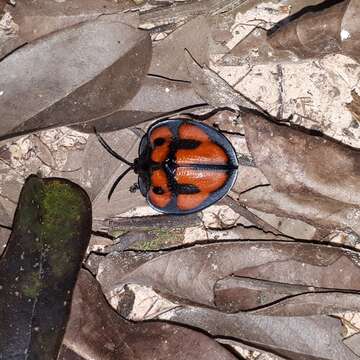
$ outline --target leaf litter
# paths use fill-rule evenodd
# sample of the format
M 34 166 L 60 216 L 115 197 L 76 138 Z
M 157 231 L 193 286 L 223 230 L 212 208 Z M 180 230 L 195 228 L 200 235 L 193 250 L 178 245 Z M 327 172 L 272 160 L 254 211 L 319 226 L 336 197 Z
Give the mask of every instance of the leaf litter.
M 341 49 L 334 53 L 310 56 L 298 50 L 276 49 L 266 33 L 275 23 L 303 7 L 305 2 L 291 1 L 287 4 L 277 3 L 231 1 L 225 7 L 222 1 L 213 1 L 207 9 L 202 3 L 171 1 L 166 4 L 154 1 L 137 7 L 134 3 L 120 4 L 104 0 L 105 8 L 92 2 L 52 3 L 45 1 L 42 14 L 36 6 L 26 13 L 26 5 L 7 7 L 1 19 L 0 54 L 9 53 L 26 39 L 32 47 L 36 38 L 27 30 L 38 20 L 38 36 L 102 15 L 101 22 L 119 21 L 135 29 L 137 23 L 151 22 L 152 55 L 143 47 L 145 61 L 140 65 L 141 76 L 122 103 L 94 117 L 90 116 L 75 130 L 58 126 L 73 122 L 72 115 L 63 120 L 48 112 L 42 123 L 29 122 L 24 131 L 36 131 L 52 125 L 56 128 L 1 143 L 1 224 L 10 227 L 22 183 L 28 175 L 40 171 L 45 176 L 59 176 L 72 179 L 87 190 L 93 203 L 94 233 L 86 265 L 97 277 L 110 304 L 121 314 L 138 321 L 158 317 L 200 329 L 215 337 L 233 338 L 232 346 L 246 358 L 329 359 L 355 359 L 358 328 L 358 286 L 354 280 L 358 270 L 357 254 L 355 248 L 359 247 L 358 204 L 356 197 L 356 160 L 351 160 L 360 146 L 356 114 L 360 70 L 355 55 Z M 137 147 L 141 136 L 149 125 L 141 123 L 182 109 L 201 117 L 210 109 L 195 108 L 206 103 L 235 110 L 223 109 L 205 121 L 225 131 L 240 157 L 246 159 L 251 166 L 242 163 L 237 181 L 230 195 L 246 211 L 219 204 L 205 210 L 195 225 L 178 219 L 176 231 L 163 229 L 154 212 L 149 210 L 140 194 L 127 191 L 137 179 L 134 174 L 124 179 L 110 204 L 106 199 L 108 188 L 124 167 L 101 150 L 91 132 L 94 123 L 119 153 L 130 160 L 137 156 Z M 241 272 L 230 271 L 214 281 L 204 280 L 206 275 L 224 271 L 241 252 L 230 252 L 219 264 L 210 260 L 220 252 L 204 250 L 210 257 L 186 259 L 193 249 L 229 246 L 231 240 L 243 240 L 237 246 L 245 249 L 250 240 L 260 248 L 248 256 L 249 266 Z M 349 146 L 338 163 L 324 150 L 329 159 L 315 167 L 318 150 L 314 151 L 313 160 L 303 161 L 316 141 L 333 144 L 333 148 L 343 148 L 329 137 Z M 283 263 L 257 265 L 271 243 L 275 246 L 280 239 L 293 255 Z M 90 340 L 85 337 L 82 346 L 63 342 L 62 359 L 82 358 L 83 351 L 96 351 L 88 347 Z M 308 138 L 306 147 L 294 147 L 294 129 L 285 127 L 290 123 L 329 136 L 317 138 L 300 128 L 301 137 Z M 272 136 L 277 124 L 258 119 L 268 114 L 283 121 L 284 151 L 279 150 L 279 135 Z M 257 105 L 262 113 L 255 116 L 239 112 L 239 94 Z M 313 264 L 299 261 L 296 251 L 301 244 L 319 256 Z M 144 219 L 148 227 L 134 234 L 131 221 L 134 216 Z M 337 7 L 346 8 L 343 24 L 348 24 L 355 1 L 346 1 Z M 185 47 L 199 64 L 187 72 Z M 314 241 L 339 243 L 350 248 L 329 248 Z M 133 266 L 146 269 L 149 263 L 152 267 L 133 279 Z M 325 255 L 329 251 L 344 254 L 333 263 Z M 148 241 L 140 241 L 154 230 L 151 224 L 161 230 Z M 257 138 L 261 127 L 272 129 L 261 139 Z M 202 51 L 198 52 L 195 30 L 199 31 Z M 331 349 L 320 346 L 331 335 Z M 305 175 L 300 185 L 297 171 L 300 166 Z M 326 179 L 336 174 L 333 186 L 327 186 Z M 304 333 L 303 339 L 292 336 L 290 330 Z M 173 270 L 162 271 L 160 259 Z M 344 332 L 339 321 L 328 316 L 338 316 L 348 331 Z M 124 67 L 125 76 L 132 72 L 128 62 Z M 171 350 L 176 350 L 181 342 L 178 337 Z M 356 43 L 356 28 L 351 30 L 352 40 Z M 99 333 L 99 326 L 93 325 L 92 335 Z M 110 21 L 109 12 L 116 12 L 116 18 Z M 119 260 L 122 268 L 109 266 Z M 320 1 L 306 1 L 306 5 L 316 5 Z M 291 159 L 289 149 L 299 156 Z M 135 36 L 134 47 L 142 43 Z M 193 306 L 199 303 L 215 309 Z M 100 102 L 93 99 L 96 112 Z M 314 169 L 305 167 L 314 160 Z M 121 219 L 120 225 L 113 226 L 116 219 Z M 253 124 L 261 126 L 252 133 Z M 3 228 L 5 241 L 9 231 Z M 295 26 L 302 27 L 300 17 Z M 222 333 L 218 331 L 219 324 L 223 325 Z M 59 18 L 59 11 L 67 15 Z M 281 32 L 286 33 L 286 22 Z

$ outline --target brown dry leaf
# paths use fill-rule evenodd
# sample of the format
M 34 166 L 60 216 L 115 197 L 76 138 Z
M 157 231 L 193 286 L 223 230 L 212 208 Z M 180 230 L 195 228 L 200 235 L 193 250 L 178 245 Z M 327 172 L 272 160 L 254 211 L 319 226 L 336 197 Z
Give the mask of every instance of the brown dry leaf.
M 161 117 L 179 112 L 181 109 L 195 108 L 204 104 L 203 100 L 195 93 L 190 83 L 181 81 L 175 81 L 153 76 L 146 76 L 142 83 L 141 87 L 135 96 L 119 110 L 94 121 L 87 122 L 76 127 L 83 131 L 93 132 L 94 122 L 99 131 L 111 131 L 126 128 L 161 116 Z
M 248 314 L 247 313 L 225 314 L 215 310 L 193 307 L 177 308 L 165 314 L 160 318 L 183 324 L 203 330 L 218 338 L 230 338 L 244 343 L 248 346 L 267 351 L 291 360 L 358 360 L 359 358 L 343 344 L 340 334 L 341 324 L 339 320 L 323 316 L 299 317 L 272 317 Z
M 141 324 L 136 324 L 129 322 L 115 313 L 105 301 L 99 285 L 93 277 L 86 271 L 82 270 L 75 288 L 70 317 L 67 327 L 63 344 L 84 359 L 92 359 L 161 360 L 171 359 L 187 360 L 198 359 L 235 360 L 236 358 L 223 347 L 210 338 L 199 332 L 178 326 L 161 322 L 149 322 Z
M 360 206 L 360 150 L 355 149 L 324 137 L 311 135 L 291 127 L 270 122 L 266 118 L 250 114 L 246 114 L 243 119 L 247 144 L 257 166 L 262 172 L 276 191 L 292 194 L 296 193 L 312 195 L 327 198 L 348 204 Z
M 112 17 L 130 25 L 137 26 L 137 17 L 129 14 L 125 14 L 122 12 L 134 4 L 129 0 L 125 0 L 120 3 L 116 3 L 110 0 L 80 0 L 62 1 L 42 0 L 37 2 L 19 1 L 14 7 L 7 6 L 8 15 L 12 17 L 16 31 L 12 32 L 8 37 L 0 40 L 0 59 L 8 53 L 25 44 L 47 34 L 82 22 L 95 19 L 101 16 Z
M 93 214 L 94 218 L 103 218 L 122 213 L 138 205 L 145 205 L 145 200 L 139 192 L 134 194 L 129 191 L 130 186 L 137 182 L 137 175 L 133 173 L 128 174 L 117 188 L 109 202 L 107 198 L 110 189 L 115 180 L 128 166 L 110 155 L 101 145 L 95 135 L 90 135 L 84 151 L 81 157 L 75 153 L 68 160 L 65 168 L 80 169 L 77 171 L 69 173 L 66 176 L 80 184 L 87 190 L 93 205 Z M 125 158 L 132 162 L 138 155 L 138 138 L 131 130 L 126 129 L 104 134 L 103 137 L 110 146 L 118 153 Z
M 314 293 L 302 294 L 285 299 L 271 306 L 250 312 L 258 315 L 279 316 L 298 316 L 321 315 L 332 315 L 337 313 L 350 312 L 360 312 L 360 293 L 322 292 L 321 292 L 319 293 Z
M 233 88 L 222 78 L 215 72 L 206 66 L 200 66 L 194 59 L 190 53 L 186 51 L 185 54 L 185 59 L 194 89 L 199 96 L 212 106 L 216 108 L 228 107 L 237 110 L 241 107 L 252 109 L 263 112 L 263 109 L 251 100 Z
M 329 230 L 342 229 L 346 231 L 350 230 L 360 234 L 360 224 L 359 220 L 360 212 L 360 207 L 351 205 L 314 195 L 292 193 L 294 194 L 288 194 L 284 192 L 276 192 L 270 187 L 257 187 L 237 196 L 239 202 L 245 206 L 280 216 L 288 217 L 303 221 L 322 229 Z
M 96 20 L 82 23 L 51 34 L 25 46 L 12 53 L 0 62 L 0 89 L 2 93 L 0 100 L 0 115 L 2 119 L 0 127 L 0 139 L 41 129 L 84 122 L 110 114 L 119 109 L 136 94 L 147 71 L 151 58 L 151 42 L 148 34 L 124 24 L 118 20 L 108 20 L 100 17 Z M 22 80 L 14 82 L 14 76 Z
M 247 0 L 215 0 L 197 1 L 195 0 L 185 1 L 180 0 L 160 1 L 155 1 L 150 2 L 155 6 L 149 10 L 148 8 L 143 11 L 140 11 L 140 19 L 142 27 L 151 29 L 156 27 L 160 27 L 166 25 L 172 25 L 177 23 L 181 23 L 199 15 L 214 15 L 228 11 L 230 11 Z
M 64 345 L 61 346 L 60 352 L 58 356 L 58 360 L 83 360 L 83 358 L 79 355 Z
M 100 263 L 97 276 L 102 286 L 105 296 L 109 298 L 126 284 L 133 283 L 152 287 L 163 295 L 173 297 L 183 301 L 215 307 L 214 290 L 217 281 L 225 277 L 233 275 L 265 280 L 288 284 L 347 290 L 360 290 L 359 263 L 359 256 L 357 252 L 336 247 L 303 243 L 297 243 L 270 241 L 243 241 L 218 243 L 203 245 L 196 245 L 182 249 L 171 251 L 147 252 L 138 252 L 128 251 L 110 254 Z M 258 306 L 258 302 L 255 298 L 253 304 L 248 306 L 254 308 Z
M 208 18 L 204 16 L 198 16 L 186 23 L 163 40 L 154 43 L 153 56 L 149 71 L 149 73 L 159 75 L 167 78 L 181 80 L 190 80 L 186 64 L 184 49 L 186 49 L 202 64 L 208 64 L 209 38 L 210 34 L 210 30 Z
M 352 94 L 352 102 L 347 105 L 347 107 L 350 111 L 351 112 L 353 117 L 354 125 L 356 127 L 360 125 L 360 98 L 359 93 L 358 95 L 356 91 L 352 91 L 351 96 Z
M 9 216 L 5 210 L 2 204 L 0 202 L 0 257 L 3 252 L 8 240 L 11 233 L 10 227 L 12 226 L 11 221 Z
M 356 311 L 360 311 L 360 295 L 356 293 L 331 292 L 329 289 L 303 285 L 296 285 L 236 276 L 229 276 L 218 281 L 214 287 L 215 301 L 217 309 L 227 312 L 234 312 L 250 310 L 255 307 L 259 309 L 250 311 L 254 314 L 273 316 L 306 316 L 326 314 L 334 314 L 342 312 Z
M 348 229 L 359 233 L 360 199 L 360 154 L 359 150 L 347 146 L 330 139 L 313 135 L 285 125 L 277 124 L 261 116 L 253 114 L 244 114 L 243 121 L 248 147 L 258 167 L 270 183 L 272 187 L 257 187 L 244 192 L 239 195 L 238 200 L 247 206 L 281 216 L 287 216 L 302 220 L 315 226 Z
M 344 344 L 350 348 L 354 353 L 360 357 L 360 333 L 357 333 L 348 338 L 344 339 Z
M 360 58 L 359 46 L 360 44 L 360 29 L 358 21 L 358 13 L 360 9 L 360 3 L 356 0 L 334 1 L 328 0 L 316 6 L 306 8 L 281 22 L 272 29 L 268 40 L 271 46 L 278 50 L 292 51 L 298 56 L 302 58 L 306 58 L 319 56 L 331 53 L 341 53 L 352 56 L 356 59 Z

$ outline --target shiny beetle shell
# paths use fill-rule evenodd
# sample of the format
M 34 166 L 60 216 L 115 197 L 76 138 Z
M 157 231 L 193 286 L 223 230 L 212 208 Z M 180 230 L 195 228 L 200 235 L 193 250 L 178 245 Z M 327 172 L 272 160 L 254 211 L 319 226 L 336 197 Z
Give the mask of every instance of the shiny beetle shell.
M 199 211 L 213 204 L 225 196 L 232 187 L 236 179 L 238 166 L 238 162 L 234 148 L 225 136 L 215 129 L 200 122 L 188 119 L 166 119 L 153 124 L 142 138 L 139 148 L 139 157 L 135 162 L 135 170 L 139 176 L 139 187 L 141 192 L 146 198 L 150 206 L 160 212 L 171 214 L 187 214 Z

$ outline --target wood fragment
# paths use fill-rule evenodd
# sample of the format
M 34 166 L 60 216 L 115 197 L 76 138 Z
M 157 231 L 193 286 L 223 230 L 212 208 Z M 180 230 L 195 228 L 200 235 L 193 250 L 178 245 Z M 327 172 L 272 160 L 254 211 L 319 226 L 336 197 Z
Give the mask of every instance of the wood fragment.
M 272 233 L 275 235 L 284 235 L 284 234 L 271 225 L 266 222 L 260 218 L 238 202 L 233 199 L 228 195 L 223 200 L 222 198 L 221 203 L 228 206 L 237 213 L 239 214 L 248 220 L 256 226 L 257 226 L 263 230 L 263 231 Z
M 247 0 L 203 0 L 201 1 L 195 1 L 183 3 L 175 3 L 168 7 L 156 7 L 144 12 L 140 13 L 140 20 L 141 26 L 148 28 L 154 27 L 166 24 L 175 23 L 186 20 L 188 20 L 193 17 L 206 14 L 207 15 L 216 15 L 231 10 L 245 2 Z
M 107 219 L 94 219 L 93 224 L 93 231 L 97 231 L 111 233 L 118 231 L 144 230 L 158 228 L 182 228 L 200 225 L 202 221 L 198 215 L 186 215 L 182 216 L 172 215 L 159 215 L 157 216 L 133 217 L 114 217 Z

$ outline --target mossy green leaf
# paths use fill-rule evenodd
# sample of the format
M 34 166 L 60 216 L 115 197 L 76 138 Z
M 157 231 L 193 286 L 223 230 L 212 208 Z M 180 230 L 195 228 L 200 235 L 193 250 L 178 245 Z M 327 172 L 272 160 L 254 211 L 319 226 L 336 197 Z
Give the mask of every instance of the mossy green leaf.
M 86 193 L 78 186 L 68 180 L 56 178 L 42 179 L 36 176 L 30 176 L 23 187 L 14 220 L 12 234 L 0 262 L 0 359 L 56 359 L 69 314 L 72 292 L 90 236 L 91 228 L 91 203 Z

